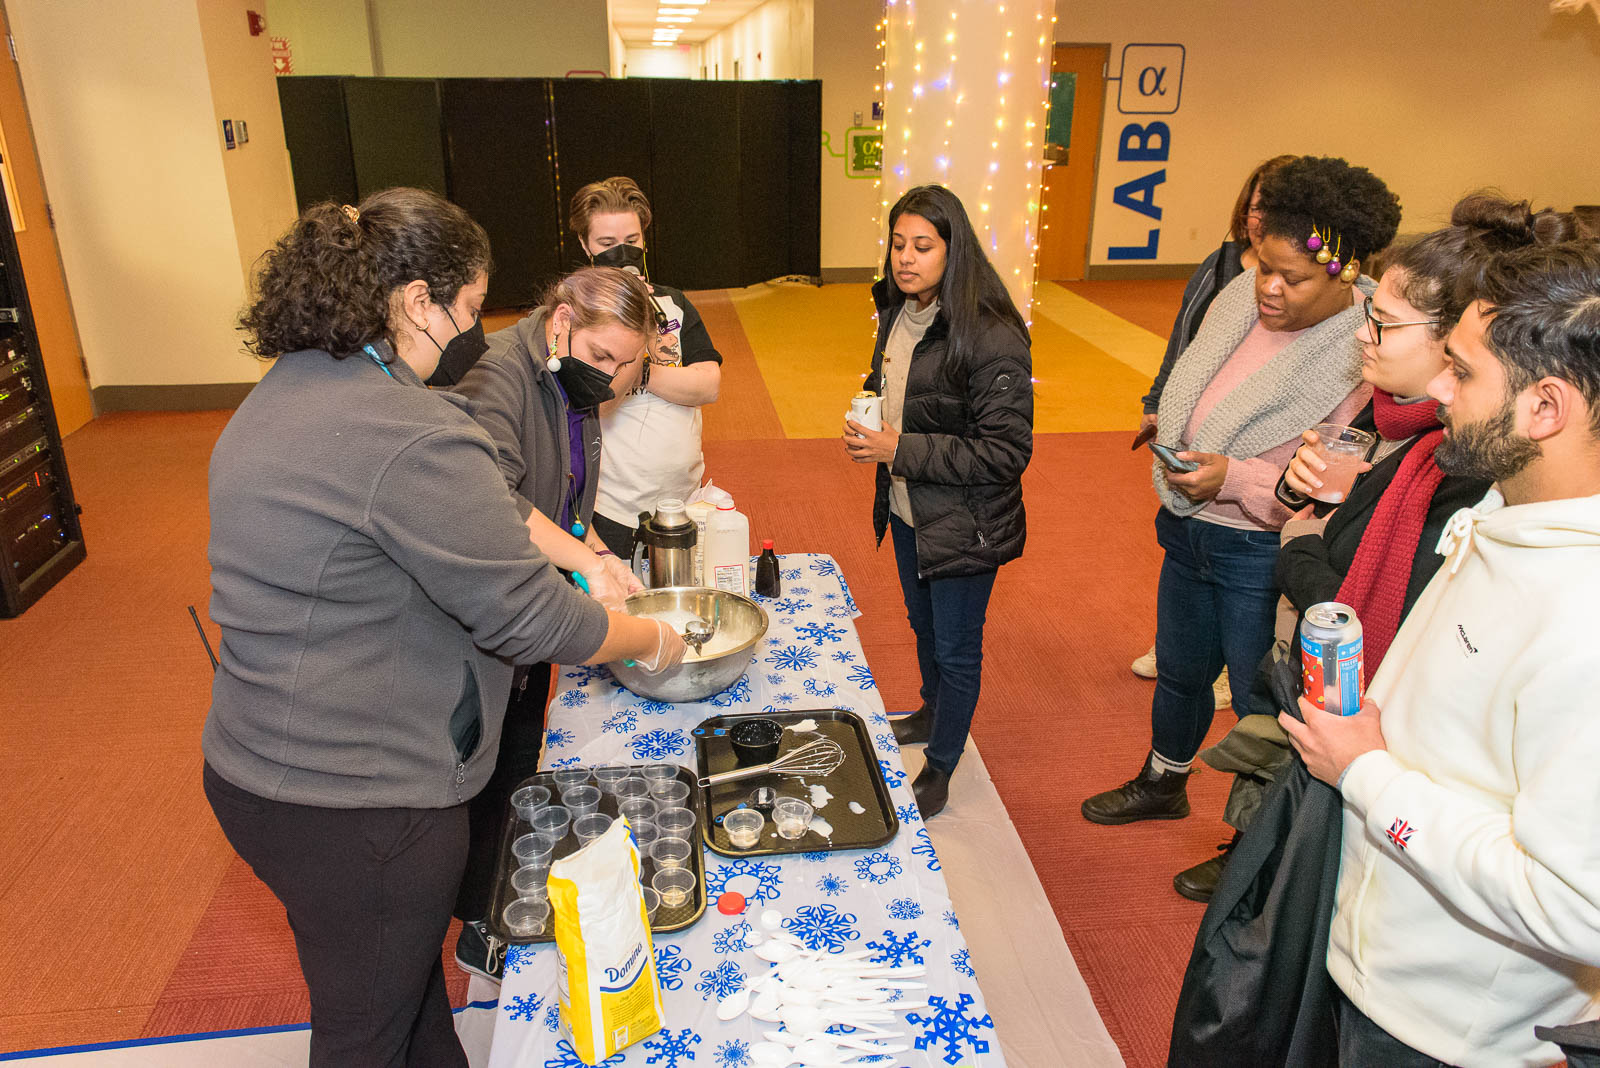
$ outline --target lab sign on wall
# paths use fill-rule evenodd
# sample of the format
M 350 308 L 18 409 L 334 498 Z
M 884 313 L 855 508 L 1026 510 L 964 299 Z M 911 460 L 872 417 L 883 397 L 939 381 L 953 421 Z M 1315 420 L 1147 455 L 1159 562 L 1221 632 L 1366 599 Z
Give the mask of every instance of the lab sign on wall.
M 1122 118 L 1107 125 L 1115 139 L 1115 152 L 1110 157 L 1109 178 L 1113 182 L 1110 208 L 1102 208 L 1096 227 L 1108 262 L 1155 261 L 1159 254 L 1163 219 L 1162 188 L 1168 180 L 1168 167 L 1173 141 L 1173 119 L 1158 116 L 1175 116 L 1180 108 L 1186 54 L 1182 44 L 1129 44 L 1123 47 L 1120 75 L 1106 80 L 1119 82 L 1116 106 Z

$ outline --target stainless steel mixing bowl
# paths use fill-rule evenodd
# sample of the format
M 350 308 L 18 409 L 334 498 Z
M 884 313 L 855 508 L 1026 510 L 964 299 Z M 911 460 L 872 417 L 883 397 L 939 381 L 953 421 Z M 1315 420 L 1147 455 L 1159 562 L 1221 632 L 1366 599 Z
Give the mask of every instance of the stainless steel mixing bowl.
M 733 636 L 738 644 L 714 657 L 695 658 L 693 652 L 681 665 L 663 674 L 651 675 L 618 661 L 607 665 L 615 678 L 631 691 L 647 698 L 675 703 L 702 700 L 729 687 L 745 674 L 769 625 L 765 610 L 748 597 L 716 589 L 697 587 L 665 587 L 642 591 L 627 598 L 626 607 L 630 615 L 658 618 L 691 613 L 715 625 L 714 641 Z

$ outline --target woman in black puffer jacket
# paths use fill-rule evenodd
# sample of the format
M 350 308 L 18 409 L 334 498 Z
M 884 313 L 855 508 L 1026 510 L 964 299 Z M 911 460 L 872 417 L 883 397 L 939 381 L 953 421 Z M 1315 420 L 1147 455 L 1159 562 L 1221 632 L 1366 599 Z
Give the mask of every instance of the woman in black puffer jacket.
M 1022 554 L 1026 531 L 1020 479 L 1032 452 L 1031 340 L 1026 325 L 981 247 L 961 202 L 942 186 L 921 186 L 903 195 L 890 212 L 890 245 L 881 279 L 872 288 L 880 322 L 868 387 L 884 396 L 883 430 L 874 431 L 847 420 L 843 442 L 852 461 L 878 464 L 873 524 L 878 542 L 889 531 L 919 657 L 922 707 L 893 721 L 901 744 L 928 743 L 925 767 L 912 784 L 922 817 L 930 818 L 945 807 L 949 783 L 968 736 L 980 689 L 983 624 L 998 567 Z

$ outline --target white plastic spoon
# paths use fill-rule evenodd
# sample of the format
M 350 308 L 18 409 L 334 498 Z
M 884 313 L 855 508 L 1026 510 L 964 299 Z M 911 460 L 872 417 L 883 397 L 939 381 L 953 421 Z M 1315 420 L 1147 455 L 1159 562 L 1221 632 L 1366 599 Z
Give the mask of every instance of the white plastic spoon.
M 745 987 L 721 999 L 718 1004 L 716 1014 L 718 1019 L 725 1022 L 730 1021 L 743 1014 L 749 1006 L 752 991 L 751 987 Z

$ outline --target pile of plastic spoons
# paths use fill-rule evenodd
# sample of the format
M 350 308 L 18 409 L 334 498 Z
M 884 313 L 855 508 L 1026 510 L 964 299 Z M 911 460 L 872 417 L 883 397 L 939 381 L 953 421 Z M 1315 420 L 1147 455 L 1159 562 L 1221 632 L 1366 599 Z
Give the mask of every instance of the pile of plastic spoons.
M 925 1002 L 890 1001 L 907 991 L 925 989 L 925 984 L 911 981 L 925 975 L 925 967 L 888 967 L 867 962 L 867 951 L 836 955 L 811 949 L 793 935 L 781 930 L 783 914 L 769 909 L 759 919 L 765 934 L 754 932 L 747 938 L 757 956 L 775 966 L 743 989 L 719 1001 L 717 1017 L 727 1022 L 747 1013 L 756 1020 L 782 1025 L 782 1029 L 762 1032 L 766 1040 L 750 1047 L 752 1062 L 761 1068 L 837 1068 L 858 1063 L 861 1058 L 904 1052 L 910 1047 L 891 1041 L 905 1036 L 905 1032 L 888 1030 L 900 1012 L 927 1007 Z M 849 1034 L 835 1033 L 832 1028 L 852 1028 Z

